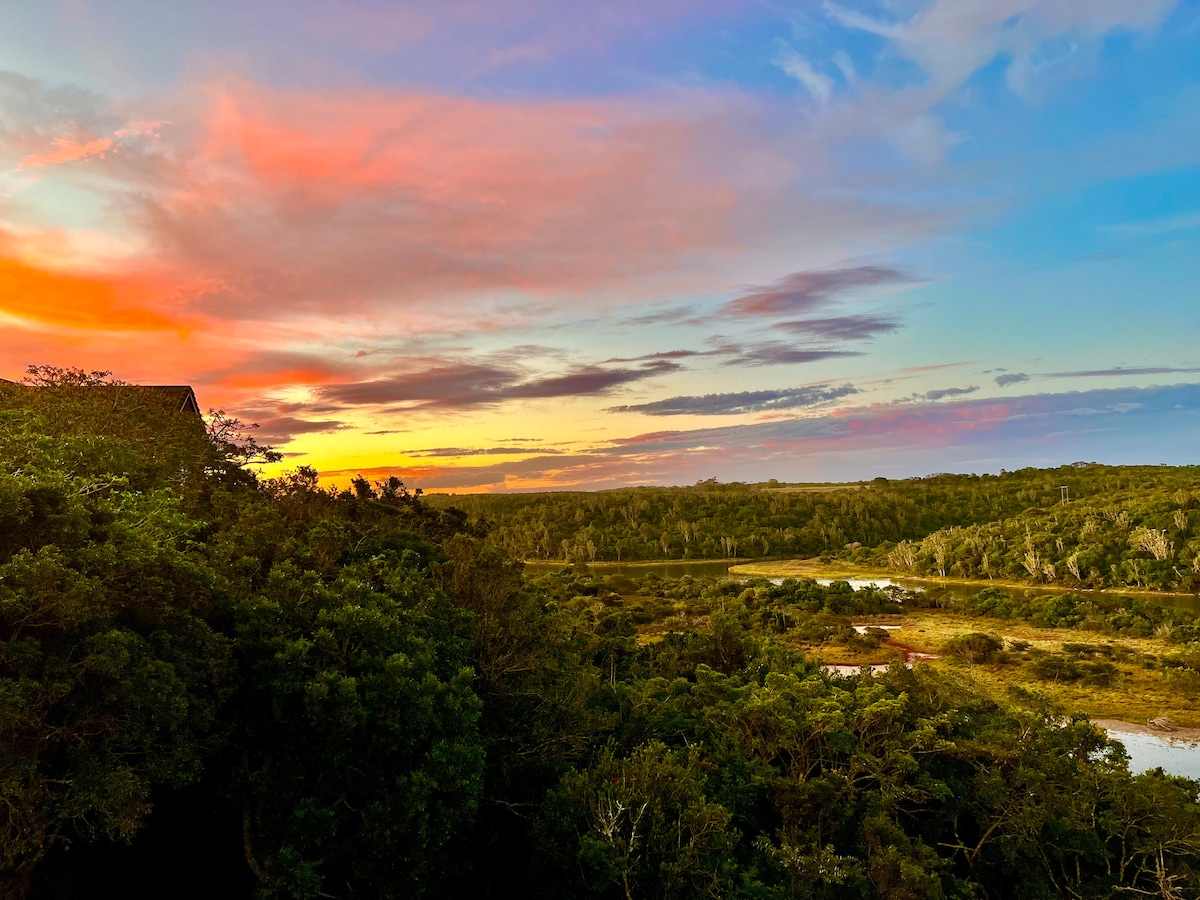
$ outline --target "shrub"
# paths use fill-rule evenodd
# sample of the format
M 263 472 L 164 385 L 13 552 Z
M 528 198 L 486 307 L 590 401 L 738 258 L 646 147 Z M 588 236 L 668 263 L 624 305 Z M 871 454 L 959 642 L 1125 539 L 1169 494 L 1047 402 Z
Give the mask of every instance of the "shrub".
M 1003 649 L 1003 640 L 996 635 L 978 632 L 974 632 L 957 636 L 949 640 L 942 646 L 941 651 L 944 655 L 956 657 L 970 663 L 991 661 L 999 651 Z
M 1060 654 L 1047 654 L 1034 660 L 1031 664 L 1031 669 L 1036 677 L 1043 680 L 1052 681 L 1077 681 L 1082 675 L 1079 663 L 1070 657 Z

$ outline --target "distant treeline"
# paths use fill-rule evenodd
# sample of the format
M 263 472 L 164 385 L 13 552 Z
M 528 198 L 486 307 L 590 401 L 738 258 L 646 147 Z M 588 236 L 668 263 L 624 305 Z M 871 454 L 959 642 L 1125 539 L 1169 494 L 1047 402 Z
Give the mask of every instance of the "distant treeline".
M 1200 467 L 1075 465 L 1049 469 L 1027 469 L 995 475 L 935 475 L 919 479 L 871 481 L 818 490 L 790 489 L 786 486 L 706 483 L 677 488 L 633 488 L 598 492 L 485 495 L 431 495 L 427 502 L 436 508 L 456 506 L 489 531 L 489 539 L 506 552 L 528 560 L 560 559 L 569 562 L 827 556 L 911 574 L 1019 580 L 1075 587 L 1119 587 L 1195 590 L 1200 584 Z
M 1092 469 L 1081 471 L 1084 488 L 1067 503 L 1025 510 L 1021 514 L 983 523 L 963 523 L 938 530 L 917 541 L 886 543 L 845 554 L 855 561 L 923 575 L 1016 580 L 1069 587 L 1107 588 L 1120 587 L 1200 591 L 1200 468 L 1126 467 L 1105 470 L 1125 474 L 1125 480 L 1115 480 L 1103 491 L 1090 484 Z
M 71 370 L 37 370 L 33 387 L 0 390 L 0 898 L 176 897 L 287 898 L 533 897 L 660 898 L 1106 898 L 1126 887 L 1145 897 L 1200 895 L 1200 784 L 1154 772 L 1131 776 L 1121 748 L 1087 722 L 1069 720 L 1047 704 L 1001 705 L 959 675 L 896 668 L 877 678 L 832 678 L 784 642 L 791 628 L 848 640 L 846 616 L 896 607 L 890 595 L 796 582 L 747 586 L 716 581 L 626 585 L 563 572 L 530 583 L 517 563 L 461 511 L 425 504 L 396 481 L 323 490 L 311 469 L 261 481 L 244 464 L 265 455 L 227 418 L 205 425 L 156 401 L 154 395 Z M 638 620 L 665 616 L 675 623 L 653 644 L 638 639 Z M 1187 620 L 1149 620 L 1147 627 L 1190 628 Z

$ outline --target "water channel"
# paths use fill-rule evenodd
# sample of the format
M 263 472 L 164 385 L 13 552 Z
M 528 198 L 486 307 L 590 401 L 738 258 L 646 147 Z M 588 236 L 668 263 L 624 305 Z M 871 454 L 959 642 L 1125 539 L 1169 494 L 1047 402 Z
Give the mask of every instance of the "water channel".
M 1130 757 L 1130 771 L 1137 772 L 1160 767 L 1167 773 L 1200 780 L 1200 742 L 1193 738 L 1183 738 L 1166 734 L 1151 734 L 1127 731 L 1119 727 L 1105 726 L 1111 736 L 1121 741 Z
M 1170 773 L 1200 779 L 1200 744 L 1193 739 L 1123 730 L 1118 723 L 1105 723 L 1107 731 L 1122 742 L 1130 756 L 1130 769 L 1136 771 L 1159 767 Z M 629 563 L 597 563 L 587 567 L 588 573 L 599 576 L 622 574 L 635 578 L 653 574 L 665 579 L 685 577 L 730 577 L 747 579 L 759 576 L 737 574 L 730 576 L 729 569 L 738 562 L 705 560 Z M 845 581 L 856 590 L 874 585 L 879 588 L 896 587 L 909 591 L 920 591 L 935 587 L 954 597 L 970 596 L 986 589 L 988 585 L 939 584 L 923 581 L 872 576 L 868 577 L 815 577 L 816 582 L 827 585 L 837 581 Z M 1200 596 L 1138 595 L 1151 602 L 1200 612 Z M 526 573 L 534 577 L 563 569 L 562 562 L 526 562 Z M 855 666 L 828 666 L 832 674 L 854 676 L 861 670 Z M 767 579 L 777 584 L 783 581 L 782 577 L 771 576 Z M 882 670 L 887 666 L 871 666 L 871 671 Z M 1063 590 L 1043 587 L 1034 590 Z M 1001 589 L 1016 590 L 1021 588 L 1006 587 Z

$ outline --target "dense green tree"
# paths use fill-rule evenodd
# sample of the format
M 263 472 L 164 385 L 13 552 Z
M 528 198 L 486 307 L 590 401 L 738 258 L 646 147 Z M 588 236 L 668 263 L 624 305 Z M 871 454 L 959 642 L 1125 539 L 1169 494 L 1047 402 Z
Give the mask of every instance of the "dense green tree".
M 192 540 L 201 526 L 183 513 L 177 498 L 167 491 L 130 491 L 125 471 L 109 469 L 115 460 L 140 465 L 134 451 L 102 441 L 58 440 L 44 434 L 44 425 L 29 416 L 4 412 L 0 454 L 0 744 L 0 872 L 7 872 L 7 893 L 19 895 L 27 888 L 35 863 L 57 843 L 104 837 L 130 838 L 144 820 L 155 785 L 182 784 L 197 778 L 212 742 L 214 724 L 230 686 L 230 642 L 205 621 L 223 594 L 222 584 Z
M 552 895 L 566 889 L 575 897 L 658 898 L 729 897 L 736 868 L 730 853 L 739 836 L 729 828 L 731 813 L 705 796 L 707 773 L 701 747 L 673 751 L 660 742 L 650 742 L 635 749 L 628 757 L 617 758 L 609 747 L 589 769 L 569 772 L 547 799 L 546 826 L 538 836 L 543 845 L 542 867 Z
M 263 590 L 239 603 L 235 610 L 242 688 L 237 698 L 231 751 L 238 762 L 233 788 L 243 807 L 247 859 L 269 896 L 305 898 L 331 896 L 410 897 L 432 890 L 449 867 L 445 851 L 459 828 L 471 818 L 481 787 L 483 749 L 478 733 L 479 700 L 473 692 L 460 614 L 410 562 L 378 558 L 342 571 L 331 584 L 286 562 L 274 567 Z

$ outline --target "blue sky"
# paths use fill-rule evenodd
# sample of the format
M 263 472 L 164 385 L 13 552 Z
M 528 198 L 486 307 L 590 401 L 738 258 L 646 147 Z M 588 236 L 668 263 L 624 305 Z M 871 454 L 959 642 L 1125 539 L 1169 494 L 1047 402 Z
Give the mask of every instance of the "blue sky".
M 261 424 L 260 436 L 331 479 L 394 473 L 425 489 L 510 490 L 723 480 L 853 479 L 1092 461 L 1194 463 L 1200 418 L 1200 3 L 1160 0 L 900 0 L 873 4 L 712 0 L 562 4 L 543 1 L 169 3 L 6 3 L 0 60 L 0 377 L 18 377 L 31 362 L 105 369 L 128 381 L 194 383 L 203 402 Z

